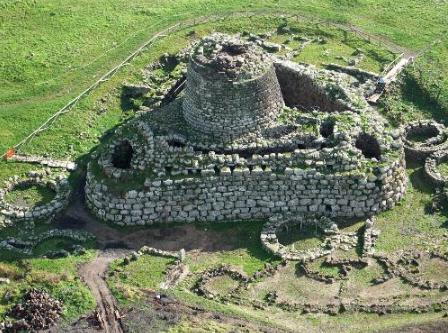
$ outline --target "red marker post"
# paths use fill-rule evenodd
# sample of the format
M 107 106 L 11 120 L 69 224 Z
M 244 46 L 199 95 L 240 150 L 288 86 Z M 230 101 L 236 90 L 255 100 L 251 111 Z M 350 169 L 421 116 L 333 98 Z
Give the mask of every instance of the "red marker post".
M 8 149 L 5 155 L 4 159 L 7 160 L 14 156 L 15 154 L 15 149 L 13 148 L 9 148 L 11 149 Z

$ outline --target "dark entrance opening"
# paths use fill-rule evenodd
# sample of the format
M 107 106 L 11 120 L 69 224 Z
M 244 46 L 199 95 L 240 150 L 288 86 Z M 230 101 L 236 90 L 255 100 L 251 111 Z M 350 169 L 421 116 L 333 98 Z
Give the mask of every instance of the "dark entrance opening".
M 365 133 L 361 133 L 358 137 L 356 141 L 355 147 L 360 150 L 365 157 L 371 159 L 371 158 L 375 158 L 380 161 L 381 153 L 380 146 L 377 140 L 377 139 L 370 135 Z
M 182 148 L 186 146 L 187 145 L 183 142 L 177 139 L 171 139 L 167 141 L 168 145 L 175 148 Z
M 228 43 L 229 44 L 224 44 L 222 48 L 222 51 L 232 56 L 242 55 L 242 54 L 246 53 L 247 49 L 247 48 L 244 44 Z
M 114 167 L 121 169 L 129 169 L 131 165 L 131 162 L 133 157 L 134 151 L 131 144 L 127 141 L 122 141 L 121 143 L 116 146 L 112 155 L 112 163 Z
M 326 120 L 321 124 L 320 129 L 320 134 L 323 136 L 321 137 L 327 138 L 334 134 L 334 129 L 335 124 L 334 120 L 329 119 L 331 120 Z

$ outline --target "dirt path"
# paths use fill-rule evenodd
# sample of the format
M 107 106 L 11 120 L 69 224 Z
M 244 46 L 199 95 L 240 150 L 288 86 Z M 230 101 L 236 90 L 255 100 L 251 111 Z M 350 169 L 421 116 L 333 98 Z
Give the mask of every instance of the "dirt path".
M 115 259 L 122 257 L 126 254 L 126 250 L 107 250 L 105 251 L 100 251 L 95 259 L 79 267 L 79 275 L 81 279 L 90 289 L 97 303 L 97 307 L 95 316 L 98 322 L 98 327 L 105 333 L 124 333 L 115 300 L 105 281 L 106 274 L 110 263 Z
M 235 249 L 238 237 L 232 230 L 225 231 L 225 233 L 198 227 L 191 224 L 174 224 L 167 226 L 161 226 L 150 228 L 124 229 L 120 229 L 98 221 L 88 210 L 85 205 L 84 196 L 83 185 L 81 185 L 74 191 L 73 200 L 62 216 L 55 221 L 59 228 L 81 229 L 89 232 L 95 235 L 99 249 L 118 248 L 137 250 L 146 245 L 165 250 L 176 251 L 183 248 L 187 251 L 195 250 L 204 251 L 218 251 Z
M 127 312 L 123 322 L 124 329 L 134 332 L 166 332 L 168 328 L 181 322 L 188 323 L 188 332 L 205 331 L 204 323 L 225 327 L 228 332 L 249 332 L 272 333 L 291 333 L 296 331 L 284 328 L 274 327 L 267 323 L 229 315 L 206 309 L 196 305 L 190 305 L 169 296 L 156 292 L 147 292 L 145 304 L 148 304 L 150 310 L 146 309 L 132 308 Z M 154 320 L 154 312 L 158 319 Z M 215 331 L 209 326 L 210 331 Z M 183 331 L 187 332 L 186 327 Z

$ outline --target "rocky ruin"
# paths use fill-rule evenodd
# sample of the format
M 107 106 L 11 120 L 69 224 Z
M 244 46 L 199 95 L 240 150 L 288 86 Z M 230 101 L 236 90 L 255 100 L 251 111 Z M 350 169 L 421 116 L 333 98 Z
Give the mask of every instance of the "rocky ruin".
M 2 224 L 2 218 L 4 224 L 8 225 L 15 222 L 28 222 L 33 223 L 33 221 L 42 220 L 50 221 L 68 205 L 71 192 L 71 188 L 66 174 L 58 173 L 53 174 L 49 170 L 38 172 L 34 171 L 30 172 L 26 178 L 20 178 L 17 176 L 10 178 L 0 190 L 0 227 Z M 48 203 L 34 205 L 30 207 L 9 203 L 6 199 L 6 194 L 18 187 L 28 187 L 26 186 L 38 185 L 49 188 L 55 192 L 55 197 Z
M 444 151 L 448 146 L 448 137 L 446 129 L 444 125 L 436 122 L 433 120 L 421 120 L 407 124 L 404 129 L 404 145 L 407 158 L 417 161 L 423 161 L 431 155 L 440 151 Z
M 62 302 L 52 298 L 46 291 L 35 289 L 30 289 L 24 296 L 22 302 L 17 304 L 8 312 L 8 316 L 14 319 L 14 321 L 4 323 L 0 323 L 0 332 L 15 332 L 34 331 L 47 329 L 55 324 L 55 323 L 63 313 Z
M 160 222 L 224 221 L 267 218 L 286 213 L 332 217 L 354 217 L 369 216 L 393 207 L 404 195 L 406 184 L 404 153 L 400 131 L 392 130 L 385 119 L 365 101 L 367 82 L 346 73 L 320 69 L 310 65 L 297 64 L 268 53 L 256 44 L 240 36 L 213 34 L 192 47 L 188 65 L 184 91 L 174 100 L 150 112 L 141 112 L 131 121 L 116 130 L 112 143 L 98 152 L 88 168 L 86 191 L 87 203 L 93 213 L 103 220 L 120 225 L 142 225 Z

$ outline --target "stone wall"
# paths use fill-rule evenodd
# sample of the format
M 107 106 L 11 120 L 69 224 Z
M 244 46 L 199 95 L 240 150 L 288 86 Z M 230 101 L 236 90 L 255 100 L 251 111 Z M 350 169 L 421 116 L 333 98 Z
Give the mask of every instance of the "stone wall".
M 296 107 L 301 109 L 310 110 L 318 109 L 327 112 L 337 112 L 349 110 L 355 111 L 357 106 L 351 104 L 357 96 L 348 96 L 352 94 L 348 90 L 349 84 L 341 84 L 341 80 L 350 78 L 348 76 L 338 75 L 334 72 L 322 70 L 318 71 L 314 66 L 309 66 L 301 65 L 288 61 L 278 61 L 275 64 L 277 78 L 279 82 L 285 103 L 288 107 Z M 359 101 L 363 100 L 360 95 Z
M 424 170 L 426 175 L 431 181 L 435 186 L 444 187 L 448 182 L 448 177 L 442 173 L 439 168 L 439 165 L 448 161 L 448 152 L 444 150 L 441 150 L 434 153 L 427 157 L 425 161 Z
M 138 191 L 134 190 L 122 193 L 112 192 L 108 187 L 97 180 L 89 168 L 86 190 L 87 203 L 93 212 L 101 219 L 121 225 L 150 224 L 156 222 L 165 222 L 222 221 L 267 218 L 277 213 L 288 212 L 310 213 L 334 217 L 350 217 L 370 215 L 393 207 L 403 196 L 406 184 L 405 163 L 400 158 L 386 167 L 380 168 L 378 174 L 346 173 L 324 174 L 311 169 L 286 169 L 284 173 L 275 173 L 271 171 L 255 170 L 244 172 L 236 170 L 216 176 L 203 174 L 199 177 L 146 181 L 144 190 Z
M 188 71 L 183 108 L 184 116 L 189 125 L 201 132 L 227 136 L 236 136 L 266 124 L 276 118 L 284 104 L 279 86 L 273 66 L 265 73 L 259 77 L 250 80 L 242 81 L 221 80 L 211 81 L 202 75 L 193 62 L 188 65 Z
M 365 90 L 358 79 L 349 75 L 294 63 L 271 57 L 254 45 L 238 38 L 216 34 L 205 38 L 192 49 L 187 71 L 186 91 L 183 97 L 151 112 L 145 112 L 116 131 L 117 139 L 99 157 L 95 156 L 89 167 L 86 188 L 87 202 L 94 213 L 101 219 L 122 225 L 149 224 L 156 222 L 230 221 L 268 218 L 275 214 L 287 212 L 330 217 L 349 217 L 370 215 L 392 207 L 404 194 L 406 182 L 404 157 L 400 134 L 390 130 L 386 122 L 375 110 L 370 108 L 364 96 Z M 128 151 L 132 148 L 133 154 L 125 152 L 125 169 L 114 163 L 114 154 L 125 139 Z M 304 108 L 284 108 L 284 98 Z
M 438 123 L 433 120 L 421 120 L 409 123 L 404 128 L 404 136 L 403 140 L 406 156 L 408 159 L 416 161 L 423 161 L 432 154 L 439 151 L 445 151 L 448 147 L 448 136 L 447 131 L 444 125 Z
M 3 219 L 10 222 L 15 221 L 49 220 L 55 217 L 59 213 L 68 205 L 71 192 L 71 188 L 66 175 L 61 174 L 53 175 L 49 172 L 29 172 L 28 177 L 24 178 L 14 177 L 5 182 L 5 186 L 0 189 L 0 223 Z M 47 187 L 55 192 L 54 198 L 49 202 L 42 204 L 36 204 L 29 207 L 22 205 L 9 203 L 6 199 L 6 194 L 17 187 L 24 186 L 31 186 L 38 185 Z

